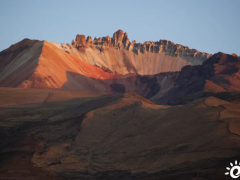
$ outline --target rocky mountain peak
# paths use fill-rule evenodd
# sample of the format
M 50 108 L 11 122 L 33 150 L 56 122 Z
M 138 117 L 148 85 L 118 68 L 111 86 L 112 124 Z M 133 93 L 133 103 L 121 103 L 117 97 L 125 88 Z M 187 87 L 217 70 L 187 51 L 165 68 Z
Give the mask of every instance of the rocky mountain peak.
M 81 46 L 84 46 L 86 42 L 86 40 L 85 35 L 79 35 L 79 33 L 76 37 L 76 43 Z
M 86 42 L 91 45 L 94 46 L 98 46 L 100 50 L 106 47 L 114 47 L 119 50 L 121 49 L 125 49 L 132 52 L 136 54 L 144 54 L 148 52 L 155 53 L 159 53 L 163 52 L 171 56 L 177 57 L 196 58 L 200 60 L 202 62 L 209 58 L 212 55 L 204 52 L 199 52 L 198 50 L 194 49 L 190 49 L 189 47 L 178 44 L 176 44 L 168 40 L 151 41 L 147 41 L 143 43 L 136 43 L 136 41 L 135 40 L 131 42 L 130 41 L 127 33 L 120 29 L 113 34 L 112 38 L 108 36 L 104 37 L 96 38 L 95 37 L 93 41 L 89 35 L 86 40 L 85 35 L 79 35 L 79 33 L 76 37 L 76 40 L 72 42 L 72 45 L 77 46 L 85 46 Z
M 129 41 L 128 36 L 126 32 L 125 33 L 121 30 L 116 31 L 113 35 L 112 39 L 112 43 L 114 47 L 119 47 L 123 46 L 126 47 L 129 43 Z

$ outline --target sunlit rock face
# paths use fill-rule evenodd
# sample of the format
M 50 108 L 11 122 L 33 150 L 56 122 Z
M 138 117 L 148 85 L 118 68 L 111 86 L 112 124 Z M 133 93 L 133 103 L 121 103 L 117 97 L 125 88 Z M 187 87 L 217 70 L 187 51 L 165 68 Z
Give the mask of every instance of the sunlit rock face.
M 85 35 L 77 35 L 76 38 L 76 44 L 80 46 L 84 46 L 86 42 Z
M 142 75 L 152 75 L 157 74 L 163 72 L 180 71 L 183 66 L 190 65 L 198 65 L 202 64 L 205 60 L 211 56 L 211 54 L 200 52 L 194 49 L 190 49 L 189 47 L 176 44 L 170 41 L 164 40 L 160 40 L 155 42 L 151 41 L 147 41 L 143 43 L 136 43 L 135 40 L 131 42 L 128 37 L 128 33 L 121 31 L 123 30 L 118 30 L 113 34 L 112 38 L 108 36 L 104 37 L 96 38 L 93 40 L 89 35 L 85 41 L 85 35 L 77 35 L 75 41 L 73 40 L 71 44 L 56 44 L 57 46 L 74 55 L 79 57 L 85 61 L 102 68 L 108 69 L 110 71 L 115 73 L 124 75 L 125 74 L 134 73 Z

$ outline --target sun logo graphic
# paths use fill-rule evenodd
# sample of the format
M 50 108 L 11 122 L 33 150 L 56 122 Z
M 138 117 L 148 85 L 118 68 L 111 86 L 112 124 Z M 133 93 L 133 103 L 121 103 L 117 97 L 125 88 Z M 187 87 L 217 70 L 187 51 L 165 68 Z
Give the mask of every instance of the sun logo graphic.
M 232 167 L 226 167 L 226 169 L 230 172 L 226 172 L 225 175 L 229 175 L 234 179 L 239 178 L 240 174 L 240 162 L 239 165 L 236 159 L 235 164 L 234 166 L 231 162 L 230 165 Z

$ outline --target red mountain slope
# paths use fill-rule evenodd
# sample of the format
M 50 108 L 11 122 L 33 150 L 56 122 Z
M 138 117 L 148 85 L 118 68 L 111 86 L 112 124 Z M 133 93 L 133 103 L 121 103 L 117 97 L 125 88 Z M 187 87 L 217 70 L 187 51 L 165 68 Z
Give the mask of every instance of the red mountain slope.
M 119 75 L 114 74 L 110 74 L 105 72 L 99 68 L 92 65 L 58 48 L 58 47 L 51 43 L 39 41 L 32 41 L 27 39 L 22 41 L 11 47 L 5 51 L 1 52 L 0 57 L 1 57 L 0 62 L 2 70 L 0 76 L 0 86 L 16 87 L 31 88 L 62 88 L 66 82 L 67 84 L 67 88 L 74 89 L 77 79 L 73 76 L 67 76 L 68 73 L 71 73 L 81 75 L 88 81 L 91 81 L 91 78 L 102 80 L 107 79 L 113 79 Z M 82 90 L 81 89 L 81 83 L 78 82 L 78 89 Z M 83 89 L 88 90 L 84 86 Z M 84 82 L 87 83 L 92 83 L 90 82 Z

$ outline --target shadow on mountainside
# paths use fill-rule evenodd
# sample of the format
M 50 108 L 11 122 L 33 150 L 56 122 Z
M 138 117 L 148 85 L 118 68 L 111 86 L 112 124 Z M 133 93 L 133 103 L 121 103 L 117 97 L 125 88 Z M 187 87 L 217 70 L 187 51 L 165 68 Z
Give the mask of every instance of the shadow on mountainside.
M 63 179 L 59 175 L 47 172 L 32 162 L 33 154 L 38 151 L 42 151 L 57 144 L 66 143 L 71 143 L 79 132 L 83 117 L 90 111 L 103 106 L 119 98 L 122 95 L 100 96 L 93 95 L 89 97 L 71 98 L 78 94 L 87 96 L 90 93 L 83 93 L 65 90 L 60 90 L 49 89 L 41 90 L 18 89 L 8 88 L 1 88 L 0 90 L 1 94 L 11 91 L 12 93 L 7 96 L 2 97 L 2 99 L 0 110 L 0 137 L 1 141 L 0 148 L 0 179 L 25 179 L 29 178 L 39 180 L 58 180 Z M 35 103 L 24 103 L 24 99 L 26 99 L 30 96 L 36 97 L 31 99 Z M 67 94 L 69 100 L 61 101 L 57 100 L 66 98 Z M 11 102 L 17 105 L 8 105 Z M 5 101 L 8 106 L 3 106 Z M 55 153 L 62 149 L 58 148 Z M 45 93 L 49 91 L 49 96 Z M 44 93 L 44 98 L 40 95 Z M 65 91 L 68 93 L 63 96 Z M 43 100 L 38 101 L 39 97 Z
M 11 46 L 7 49 L 0 52 L 0 86 L 3 87 L 13 87 L 13 83 L 15 88 L 16 87 L 17 87 L 33 73 L 38 65 L 39 59 L 43 45 L 44 41 L 25 39 L 23 39 L 23 40 Z
M 62 87 L 62 89 L 72 89 L 81 91 L 85 91 L 104 94 L 115 93 L 122 93 L 132 91 L 140 95 L 145 98 L 149 99 L 155 103 L 164 105 L 168 104 L 173 105 L 186 104 L 186 103 L 201 97 L 207 97 L 208 93 L 204 93 L 205 89 L 207 91 L 212 89 L 213 93 L 211 93 L 211 97 L 216 95 L 214 94 L 225 90 L 210 82 L 203 77 L 198 74 L 197 76 L 194 69 L 189 72 L 193 72 L 194 74 L 191 73 L 185 74 L 176 78 L 175 73 L 161 73 L 156 75 L 148 76 L 143 76 L 132 74 L 125 75 L 118 78 L 112 79 L 97 79 L 88 77 L 72 72 L 67 72 L 67 81 Z M 202 91 L 202 96 L 198 96 Z M 189 81 L 183 81 L 189 78 Z M 198 95 L 194 94 L 198 93 Z
M 73 89 L 83 91 L 87 91 L 97 93 L 122 93 L 130 91 L 133 91 L 137 93 L 146 98 L 150 98 L 152 97 L 159 92 L 161 88 L 158 82 L 157 76 L 160 76 L 164 77 L 165 73 L 160 74 L 158 75 L 146 76 L 142 76 L 134 74 L 130 74 L 121 76 L 117 78 L 111 79 L 97 79 L 88 77 L 72 72 L 67 72 L 66 74 L 67 78 L 67 82 L 62 86 L 62 89 Z
M 67 82 L 60 88 L 65 89 L 73 89 L 83 91 L 87 91 L 97 93 L 107 94 L 112 93 L 122 93 L 132 91 L 140 95 L 145 98 L 163 105 L 167 104 L 170 98 L 176 93 L 178 89 L 174 87 L 174 85 L 178 72 L 172 72 L 162 73 L 154 75 L 141 75 L 131 74 L 123 75 L 113 79 L 99 79 L 88 77 L 72 72 L 67 72 L 66 74 L 67 78 Z M 183 93 L 189 93 L 188 92 Z

